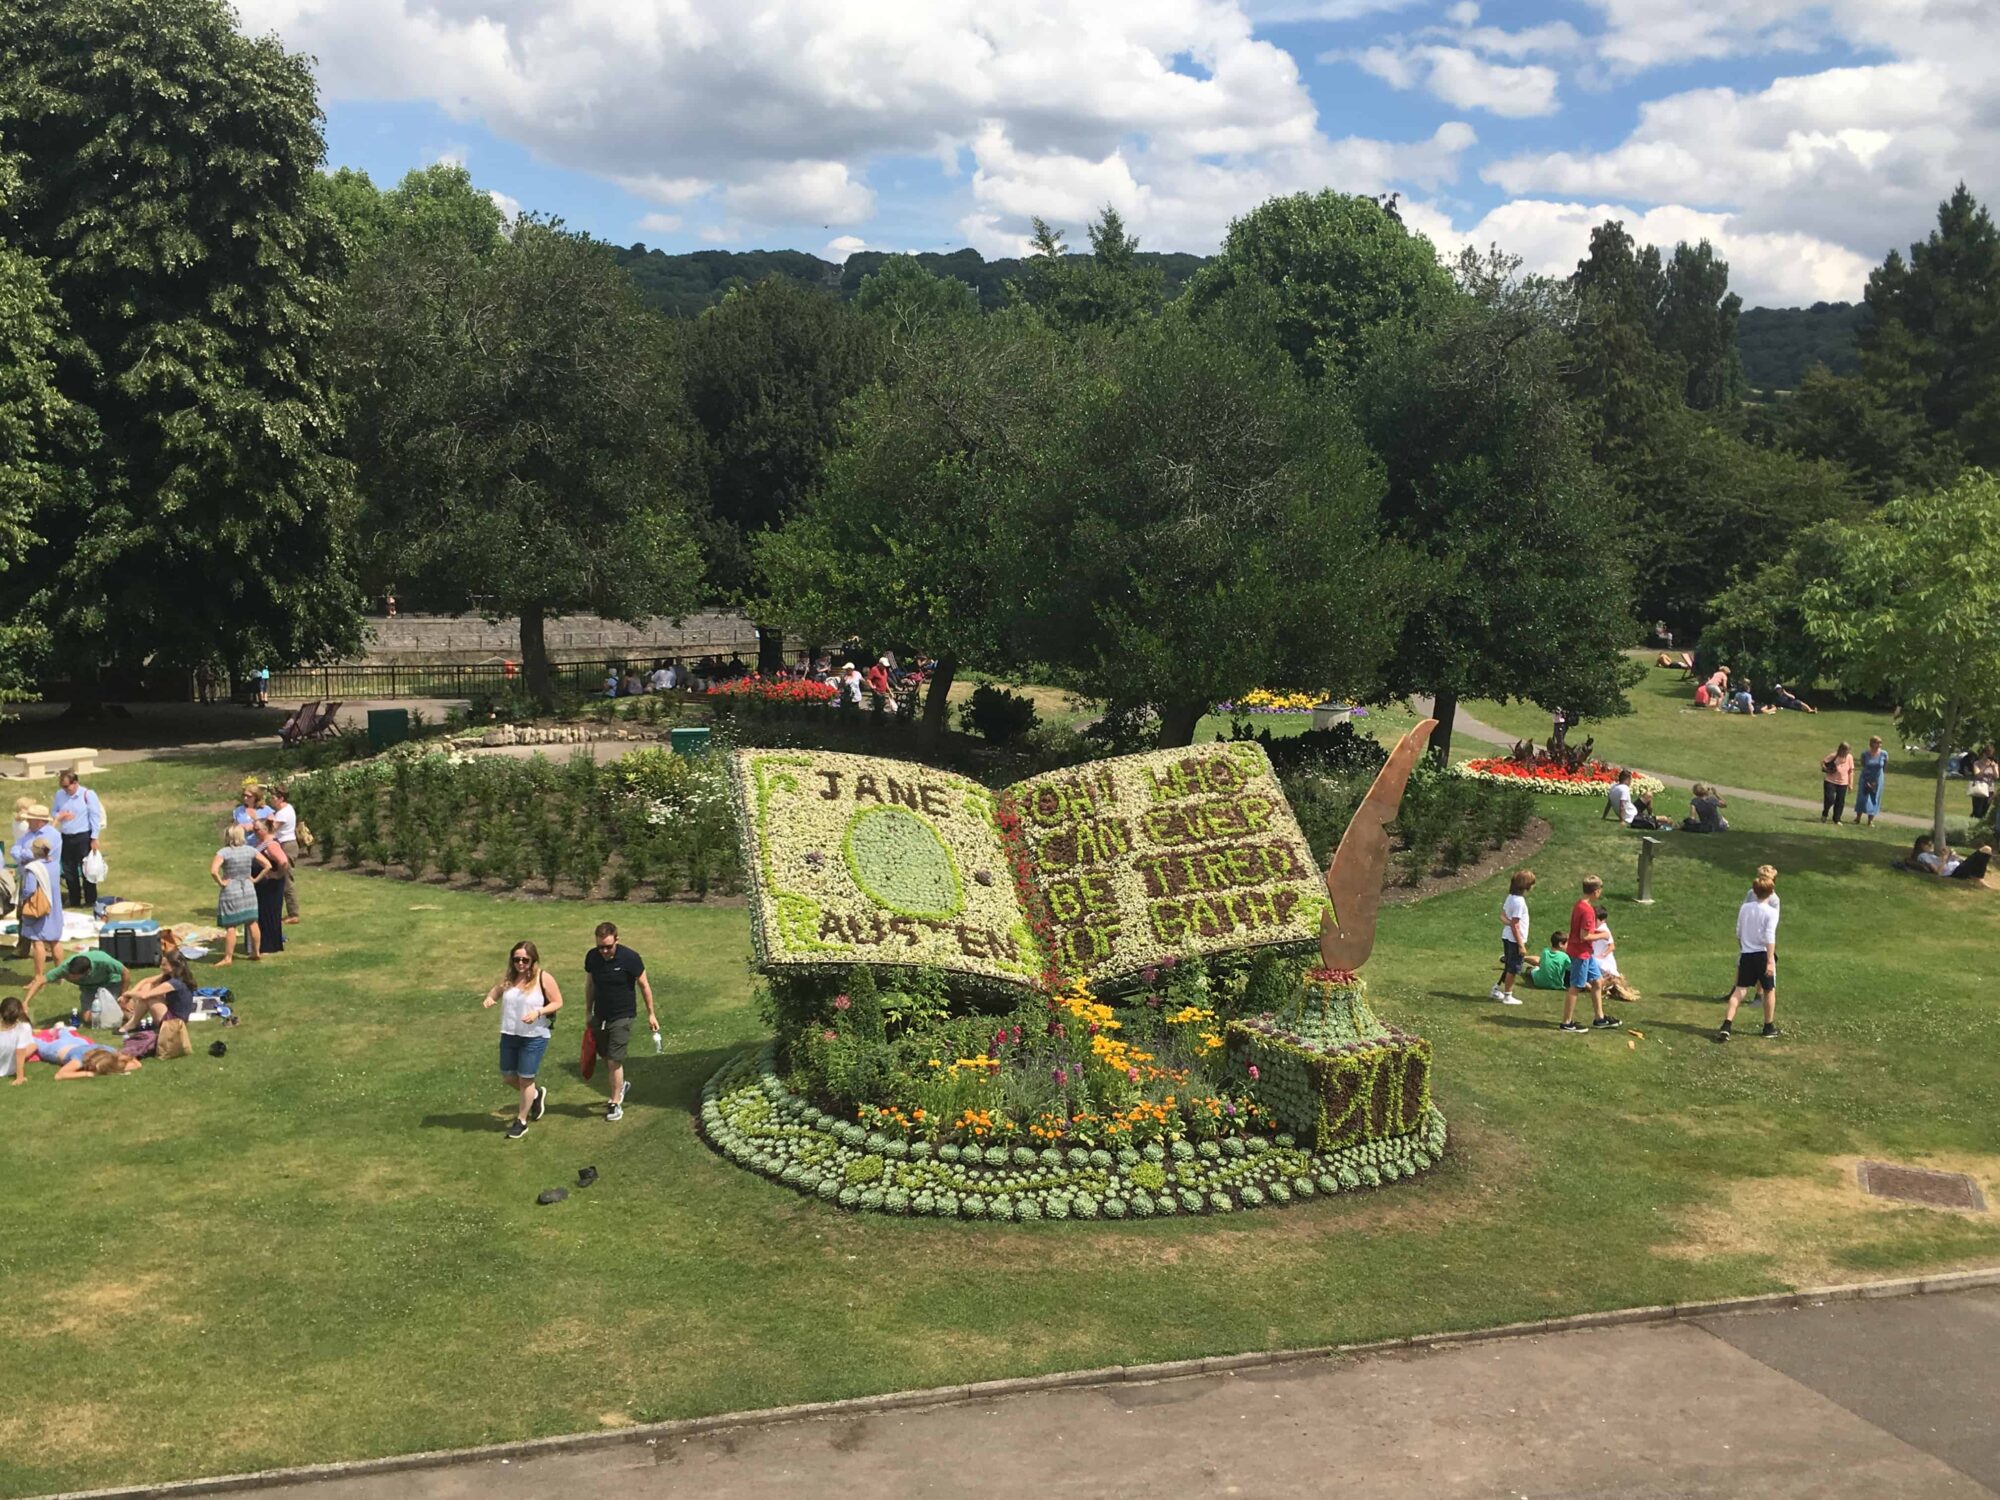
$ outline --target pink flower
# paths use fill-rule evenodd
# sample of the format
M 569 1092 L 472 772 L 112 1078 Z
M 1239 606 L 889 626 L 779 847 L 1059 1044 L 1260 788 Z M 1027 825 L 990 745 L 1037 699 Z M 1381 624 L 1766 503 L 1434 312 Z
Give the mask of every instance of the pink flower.
M 851 1007 L 851 998 L 844 993 L 836 996 L 833 1002 L 834 1008 L 839 1011 L 845 1011 Z
M 1260 1073 L 1258 1067 L 1253 1064 L 1248 1067 L 1248 1076 L 1254 1082 L 1260 1078 Z
M 1128 1080 L 1135 1083 L 1140 1080 L 1140 1074 L 1137 1068 L 1130 1068 L 1128 1071 Z
M 828 1029 L 823 1031 L 822 1035 L 824 1040 L 830 1042 L 837 1039 L 837 1034 L 834 1030 Z

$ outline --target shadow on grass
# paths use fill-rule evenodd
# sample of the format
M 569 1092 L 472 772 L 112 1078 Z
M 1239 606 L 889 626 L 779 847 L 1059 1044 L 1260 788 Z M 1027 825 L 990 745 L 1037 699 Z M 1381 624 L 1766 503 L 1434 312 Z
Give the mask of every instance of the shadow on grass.
M 739 1045 L 659 1056 L 635 1050 L 627 1060 L 627 1113 L 650 1111 L 692 1116 L 698 1106 L 703 1086 L 727 1060 L 743 1050 Z M 583 1079 L 576 1055 L 567 1052 L 561 1062 L 545 1063 L 540 1075 L 551 1089 L 545 1116 L 602 1120 L 608 1098 L 608 1069 L 601 1061 L 590 1080 Z M 504 1131 L 513 1111 L 498 1101 L 488 1110 L 424 1115 L 418 1122 L 421 1128 L 473 1132 Z M 581 1047 L 580 1033 L 572 1031 L 563 1041 Z M 493 1081 L 501 1101 L 507 1097 L 497 1077 Z
M 1872 870 L 1885 878 L 1895 873 L 1887 865 L 1893 854 L 1887 844 L 1869 839 L 1784 833 L 1768 834 L 1750 833 L 1743 836 L 1696 837 L 1670 843 L 1662 849 L 1662 856 L 1699 861 L 1721 870 L 1740 872 L 1746 886 L 1757 865 L 1769 863 L 1777 867 L 1781 884 L 1787 875 L 1818 874 L 1837 878 Z M 1817 825 L 1816 816 L 1802 820 Z

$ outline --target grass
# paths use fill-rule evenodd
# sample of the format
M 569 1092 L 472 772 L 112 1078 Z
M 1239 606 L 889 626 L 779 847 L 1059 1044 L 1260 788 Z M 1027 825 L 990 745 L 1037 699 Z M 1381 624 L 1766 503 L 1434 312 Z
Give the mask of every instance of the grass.
M 1740 788 L 1813 799 L 1820 797 L 1820 761 L 1845 739 L 1859 756 L 1871 735 L 1881 735 L 1890 754 L 1883 810 L 1926 817 L 1930 814 L 1936 756 L 1905 751 L 1891 715 L 1881 709 L 1825 706 L 1814 716 L 1790 711 L 1752 717 L 1696 709 L 1691 686 L 1669 671 L 1648 666 L 1647 677 L 1628 694 L 1634 710 L 1631 716 L 1589 721 L 1571 735 L 1596 736 L 1599 757 L 1617 764 Z M 1549 715 L 1532 704 L 1474 702 L 1464 705 L 1464 712 L 1494 729 L 1541 743 L 1549 734 Z M 1956 821 L 1967 813 L 1963 782 L 1947 788 L 1947 812 Z M 1454 759 L 1486 753 L 1488 747 L 1461 734 L 1454 737 Z
M 1635 844 L 1585 806 L 1548 798 L 1556 836 L 1539 857 L 1538 931 L 1558 925 L 1580 874 L 1602 869 L 1625 967 L 1649 998 L 1624 1009 L 1628 1035 L 1560 1037 L 1550 996 L 1507 1011 L 1483 999 L 1493 974 L 1499 883 L 1386 911 L 1368 979 L 1383 1015 L 1432 1039 L 1452 1142 L 1446 1161 L 1419 1183 L 1226 1220 L 1019 1228 L 847 1216 L 732 1168 L 698 1142 L 690 1120 L 701 1083 L 733 1050 L 758 1040 L 740 906 L 643 905 L 610 912 L 648 960 L 668 1026 L 668 1055 L 636 1057 L 633 1102 L 620 1126 L 595 1117 L 602 1089 L 576 1077 L 577 1012 L 558 1027 L 550 1115 L 521 1143 L 505 1142 L 492 1017 L 477 1002 L 512 941 L 534 938 L 573 997 L 598 908 L 481 896 L 308 867 L 302 885 L 308 918 L 281 959 L 226 971 L 244 1017 L 226 1056 L 150 1065 L 130 1079 L 0 1090 L 7 1155 L 0 1277 L 16 1294 L 0 1375 L 17 1396 L 0 1415 L 0 1493 L 12 1495 L 422 1449 L 1012 1374 L 1459 1328 L 1582 1310 L 1761 1291 L 2000 1258 L 2000 1219 L 1890 1206 L 1856 1194 L 1847 1167 L 1859 1155 L 1971 1169 L 2000 1196 L 2000 1025 L 1994 896 L 1890 873 L 1891 833 L 1832 836 L 1805 814 L 1745 805 L 1730 836 L 1672 841 L 1660 854 L 1654 907 L 1630 905 Z M 112 885 L 177 917 L 213 909 L 205 866 L 242 762 L 216 756 L 113 768 L 96 779 L 112 813 Z M 1784 1040 L 1708 1040 L 1733 961 L 1733 915 L 1750 867 L 1768 858 L 1782 869 Z M 551 1209 L 533 1199 L 588 1163 L 602 1180 Z

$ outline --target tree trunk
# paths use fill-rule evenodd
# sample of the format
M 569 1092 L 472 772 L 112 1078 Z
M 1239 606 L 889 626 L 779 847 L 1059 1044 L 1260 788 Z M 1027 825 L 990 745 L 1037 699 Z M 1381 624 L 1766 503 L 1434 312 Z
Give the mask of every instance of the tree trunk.
M 1954 749 L 1955 738 L 1960 718 L 1956 705 L 1947 708 L 1942 724 L 1934 790 L 1933 829 L 1934 847 L 1941 860 L 1946 846 L 1946 814 L 1947 772 Z
M 1449 768 L 1451 745 L 1459 697 L 1455 691 L 1441 690 L 1434 695 L 1432 715 L 1437 721 L 1437 726 L 1432 732 L 1429 745 L 1430 755 L 1439 769 Z
M 519 612 L 523 681 L 526 692 L 537 705 L 545 710 L 554 708 L 555 698 L 554 686 L 545 640 L 545 615 L 543 605 L 523 604 Z
M 784 664 L 783 641 L 782 631 L 759 625 L 755 628 L 758 636 L 757 673 L 764 677 L 772 677 L 782 670 Z
M 957 660 L 954 654 L 946 653 L 938 658 L 935 669 L 928 682 L 922 720 L 922 728 L 927 735 L 934 736 L 949 728 L 949 699 L 957 668 Z
M 1161 710 L 1161 723 L 1157 743 L 1160 748 L 1171 748 L 1187 746 L 1192 744 L 1197 725 L 1207 706 L 1202 701 L 1165 704 Z

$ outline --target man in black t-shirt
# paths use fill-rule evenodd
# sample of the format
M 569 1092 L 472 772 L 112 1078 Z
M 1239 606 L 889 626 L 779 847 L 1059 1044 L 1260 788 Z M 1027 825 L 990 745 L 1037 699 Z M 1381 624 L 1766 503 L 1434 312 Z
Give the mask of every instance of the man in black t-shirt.
M 625 1066 L 631 1031 L 637 1014 L 636 998 L 643 995 L 652 1031 L 659 1030 L 653 993 L 640 955 L 619 943 L 615 923 L 603 922 L 596 929 L 596 944 L 586 957 L 586 1013 L 598 1054 L 609 1066 L 610 1099 L 606 1120 L 621 1120 L 626 1089 Z

